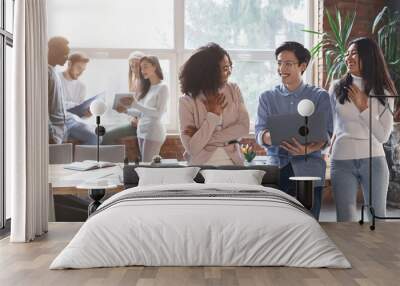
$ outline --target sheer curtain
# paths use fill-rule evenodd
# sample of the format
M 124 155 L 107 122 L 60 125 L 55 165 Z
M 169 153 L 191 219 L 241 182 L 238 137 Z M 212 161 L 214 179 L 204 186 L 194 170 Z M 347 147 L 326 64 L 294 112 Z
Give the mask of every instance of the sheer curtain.
M 13 56 L 14 63 L 13 84 L 13 92 L 11 98 L 6 99 L 7 108 L 6 119 L 7 149 L 6 160 L 8 169 L 7 180 L 7 187 L 11 188 L 11 200 L 12 204 L 11 217 L 11 233 L 10 242 L 25 242 L 30 241 L 46 232 L 48 227 L 48 198 L 49 194 L 48 183 L 48 130 L 47 123 L 48 119 L 47 94 L 47 29 L 46 0 L 22 0 L 15 2 L 15 25 Z

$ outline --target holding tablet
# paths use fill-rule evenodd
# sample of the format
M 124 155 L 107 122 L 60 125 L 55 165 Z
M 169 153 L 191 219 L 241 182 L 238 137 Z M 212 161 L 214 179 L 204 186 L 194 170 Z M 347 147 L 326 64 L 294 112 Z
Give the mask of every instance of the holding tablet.
M 121 101 L 122 98 L 133 98 L 134 94 L 133 92 L 128 92 L 124 93 L 115 93 L 113 104 L 112 108 L 116 110 L 119 105 L 122 105 L 126 107 L 130 107 L 129 106 L 125 106 Z
M 285 114 L 283 115 L 272 115 L 267 117 L 268 127 L 269 125 L 269 131 L 271 135 L 271 139 L 272 145 L 278 146 L 284 141 L 291 142 L 294 137 L 300 144 L 305 144 L 305 136 L 302 136 L 299 131 L 301 127 L 305 126 L 305 118 L 297 114 Z M 308 143 L 315 142 L 319 142 L 328 140 L 328 136 L 326 124 L 326 119 L 324 113 L 320 112 L 312 115 L 308 118 L 308 129 L 309 131 L 307 141 Z

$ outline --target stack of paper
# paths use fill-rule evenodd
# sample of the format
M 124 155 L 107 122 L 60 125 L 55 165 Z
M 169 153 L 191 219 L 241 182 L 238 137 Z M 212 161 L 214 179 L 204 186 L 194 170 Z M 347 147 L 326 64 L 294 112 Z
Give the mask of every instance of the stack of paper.
M 64 166 L 65 169 L 68 169 L 82 171 L 91 170 L 95 169 L 108 167 L 115 166 L 115 164 L 110 162 L 106 162 L 102 161 L 98 162 L 93 160 L 84 160 L 86 161 L 78 162 L 74 162 L 70 164 Z

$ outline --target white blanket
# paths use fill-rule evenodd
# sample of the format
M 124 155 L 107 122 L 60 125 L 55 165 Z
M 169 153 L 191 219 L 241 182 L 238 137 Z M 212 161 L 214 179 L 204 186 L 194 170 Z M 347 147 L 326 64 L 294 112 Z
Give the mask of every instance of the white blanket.
M 115 203 L 119 198 L 148 191 L 189 190 L 203 192 L 212 187 L 222 191 L 259 190 L 282 196 L 293 202 L 298 203 L 295 199 L 276 189 L 251 185 L 213 184 L 183 184 L 179 185 L 153 186 L 132 188 L 119 193 L 110 198 L 101 205 L 98 213 L 89 218 L 72 240 L 51 264 L 49 269 L 105 267 L 136 265 L 155 266 L 273 266 L 351 268 L 350 264 L 312 216 L 287 203 L 277 200 L 268 200 L 261 198 L 214 197 L 148 198 L 125 200 Z

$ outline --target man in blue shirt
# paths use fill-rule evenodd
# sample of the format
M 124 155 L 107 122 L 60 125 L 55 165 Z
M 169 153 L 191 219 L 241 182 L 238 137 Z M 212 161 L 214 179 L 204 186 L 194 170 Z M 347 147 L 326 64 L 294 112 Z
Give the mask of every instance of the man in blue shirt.
M 276 86 L 271 90 L 266 91 L 260 95 L 255 130 L 257 143 L 265 147 L 267 154 L 267 164 L 280 166 L 281 170 L 280 184 L 283 191 L 293 195 L 295 192 L 295 187 L 294 182 L 290 181 L 288 177 L 295 176 L 313 176 L 320 177 L 323 179 L 316 183 L 313 208 L 312 212 L 318 220 L 320 211 L 322 198 L 322 191 L 325 177 L 326 163 L 322 158 L 321 151 L 328 143 L 329 139 L 333 131 L 333 126 L 332 115 L 329 98 L 329 94 L 323 89 L 304 83 L 302 79 L 302 75 L 306 69 L 311 57 L 309 52 L 302 44 L 295 42 L 285 42 L 279 47 L 275 51 L 279 76 L 281 77 L 282 83 Z M 307 145 L 307 162 L 305 159 L 305 145 L 303 145 L 293 138 L 291 142 L 283 142 L 278 146 L 271 144 L 271 135 L 269 131 L 268 120 L 268 116 L 275 115 L 297 113 L 297 104 L 304 99 L 309 99 L 315 104 L 315 113 L 323 112 L 327 121 L 327 140 L 323 142 L 312 142 Z

